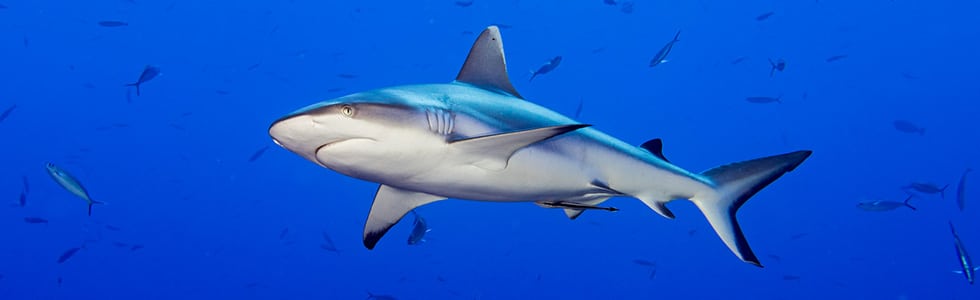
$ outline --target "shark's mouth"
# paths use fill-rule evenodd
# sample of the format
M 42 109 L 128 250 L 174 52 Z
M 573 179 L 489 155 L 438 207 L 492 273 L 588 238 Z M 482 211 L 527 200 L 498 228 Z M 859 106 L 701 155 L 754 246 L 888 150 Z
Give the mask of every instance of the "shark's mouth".
M 373 139 L 367 138 L 342 138 L 344 139 L 339 139 L 323 144 L 316 148 L 313 153 L 313 157 L 317 163 L 322 166 L 326 167 L 327 164 L 319 157 L 321 157 L 320 153 L 324 150 L 336 145 L 346 142 L 352 141 L 365 140 L 373 141 Z

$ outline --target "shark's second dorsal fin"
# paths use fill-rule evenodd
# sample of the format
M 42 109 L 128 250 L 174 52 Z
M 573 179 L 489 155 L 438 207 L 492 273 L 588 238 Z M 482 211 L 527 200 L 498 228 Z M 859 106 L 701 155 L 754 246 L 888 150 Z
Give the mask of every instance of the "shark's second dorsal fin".
M 513 86 L 509 79 L 507 72 L 506 64 L 500 32 L 496 26 L 488 26 L 479 36 L 474 43 L 462 68 L 456 78 L 456 81 L 472 84 L 487 89 L 505 92 L 515 97 L 522 98 Z

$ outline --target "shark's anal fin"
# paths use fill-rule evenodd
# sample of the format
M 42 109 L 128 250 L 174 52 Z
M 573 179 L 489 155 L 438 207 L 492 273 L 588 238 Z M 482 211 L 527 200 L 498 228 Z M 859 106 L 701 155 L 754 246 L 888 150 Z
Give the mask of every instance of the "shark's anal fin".
M 572 124 L 539 128 L 521 131 L 504 133 L 458 140 L 451 142 L 452 146 L 472 157 L 471 163 L 479 167 L 490 170 L 501 170 L 506 168 L 508 160 L 512 155 L 516 151 L 534 143 L 589 126 L 584 124 Z
M 488 26 L 479 36 L 474 43 L 459 73 L 456 78 L 456 81 L 475 85 L 485 89 L 503 91 L 515 97 L 522 98 L 513 86 L 508 77 L 504 53 L 501 36 L 499 30 L 496 26 Z
M 661 138 L 657 138 L 648 141 L 642 144 L 641 147 L 647 150 L 665 162 L 669 162 L 669 160 L 664 156 L 663 151 L 663 144 Z
M 385 185 L 380 185 L 376 195 L 363 232 L 363 242 L 367 249 L 373 249 L 381 237 L 394 225 L 410 211 L 417 207 L 437 201 L 446 199 L 445 197 L 401 189 Z

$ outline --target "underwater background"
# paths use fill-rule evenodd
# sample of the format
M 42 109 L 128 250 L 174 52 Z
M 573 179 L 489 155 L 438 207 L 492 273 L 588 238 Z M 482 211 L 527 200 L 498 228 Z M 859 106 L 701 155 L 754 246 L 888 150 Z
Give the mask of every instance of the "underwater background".
M 0 0 L 0 140 L 0 299 L 365 299 L 516 299 L 978 299 L 980 290 L 952 271 L 960 268 L 948 222 L 955 224 L 965 247 L 980 252 L 980 173 L 966 178 L 966 209 L 957 208 L 959 182 L 967 167 L 979 168 L 980 30 L 976 18 L 980 4 L 970 1 L 530 1 L 526 0 L 422 1 L 162 1 L 140 0 L 60 1 Z M 406 244 L 413 220 L 407 216 L 370 252 L 361 243 L 361 232 L 377 185 L 321 168 L 273 144 L 266 130 L 274 120 L 302 106 L 359 91 L 401 84 L 449 82 L 455 77 L 476 35 L 488 25 L 500 25 L 512 81 L 526 99 L 579 120 L 634 145 L 659 136 L 672 163 L 694 172 L 737 161 L 802 149 L 815 151 L 808 161 L 752 198 L 737 214 L 743 230 L 765 268 L 756 268 L 733 257 L 691 202 L 671 202 L 677 220 L 663 219 L 636 199 L 616 198 L 608 202 L 619 212 L 589 211 L 571 222 L 561 211 L 528 204 L 444 201 L 416 209 L 431 229 L 422 244 Z M 857 207 L 864 200 L 904 201 L 911 183 L 950 184 L 944 195 L 918 193 L 911 202 L 917 210 L 868 211 Z M 44 172 L 48 161 L 74 174 L 100 204 L 87 217 L 84 201 L 68 193 Z M 667 61 L 650 68 L 650 59 L 680 31 Z M 530 81 L 531 72 L 557 55 L 563 58 L 557 68 Z M 138 97 L 133 86 L 148 65 L 161 74 L 141 84 Z M 770 63 L 782 59 L 786 68 L 774 71 Z M 749 97 L 776 99 L 761 104 Z

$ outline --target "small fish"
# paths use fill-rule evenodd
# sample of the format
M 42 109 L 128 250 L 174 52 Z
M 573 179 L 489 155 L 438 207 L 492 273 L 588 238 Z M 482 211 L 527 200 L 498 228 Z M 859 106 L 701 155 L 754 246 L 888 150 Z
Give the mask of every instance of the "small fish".
M 417 245 L 425 242 L 424 238 L 425 234 L 431 231 L 426 222 L 424 218 L 423 218 L 413 210 L 412 212 L 415 217 L 415 220 L 413 224 L 413 228 L 408 238 L 407 243 L 409 245 Z
M 905 120 L 897 120 L 893 122 L 894 128 L 900 132 L 909 133 L 917 133 L 920 135 L 925 135 L 925 128 L 920 127 L 912 122 Z
M 626 14 L 631 14 L 634 10 L 634 2 L 632 1 L 622 1 L 624 2 L 620 2 L 620 11 Z
M 649 67 L 654 67 L 662 63 L 667 62 L 667 57 L 672 48 L 675 43 L 679 41 L 679 35 L 681 32 L 680 30 L 676 33 L 674 38 L 663 46 L 653 58 L 649 63 Z
M 966 187 L 967 177 L 968 173 L 973 169 L 967 168 L 963 173 L 957 187 L 957 204 L 961 212 L 965 210 L 966 191 Z
M 88 215 L 91 216 L 91 213 L 93 204 L 104 204 L 103 202 L 97 201 L 92 199 L 87 191 L 84 187 L 74 176 L 57 166 L 49 162 L 45 166 L 47 172 L 51 177 L 54 180 L 65 189 L 74 195 L 86 201 L 87 203 L 87 207 Z
M 69 259 L 73 257 L 82 247 L 74 247 L 76 248 L 71 248 L 67 250 L 57 259 L 57 263 L 60 264 L 65 262 Z
M 582 112 L 583 107 L 584 103 L 584 99 L 579 98 L 581 99 L 580 100 L 574 114 L 574 118 L 577 119 L 579 118 Z
M 657 263 L 642 259 L 634 259 L 632 262 L 635 264 L 648 267 L 655 267 Z
M 785 70 L 786 64 L 785 60 L 784 60 L 780 58 L 775 61 L 769 58 L 769 62 L 771 66 L 770 77 L 772 77 L 773 76 L 775 71 L 779 71 L 781 72 Z
M 557 56 L 546 62 L 540 67 L 535 71 L 531 71 L 532 75 L 529 80 L 529 82 L 533 80 L 536 76 L 541 75 L 548 73 L 552 71 L 559 66 L 562 60 L 562 56 Z
M 374 294 L 368 291 L 368 296 L 365 300 L 396 300 L 398 299 L 394 297 L 389 295 L 378 294 Z
M 920 193 L 927 194 L 940 194 L 943 199 L 945 198 L 945 189 L 948 188 L 949 184 L 946 185 L 941 188 L 934 184 L 930 183 L 913 182 L 909 185 L 904 187 L 904 189 L 910 189 Z
M 260 158 L 269 147 L 267 146 L 266 146 L 259 149 L 255 152 L 249 157 L 248 162 L 253 162 Z
M 735 65 L 743 62 L 749 58 L 745 56 L 740 56 L 731 61 L 730 64 Z
M 113 21 L 109 20 L 111 21 L 101 21 L 97 24 L 103 27 L 122 27 L 130 25 L 126 22 L 122 21 Z
M 261 64 L 257 63 L 251 65 L 246 68 L 246 71 L 253 71 L 261 66 L 259 65 Z
M 137 81 L 133 83 L 127 84 L 125 86 L 134 86 L 136 89 L 136 95 L 140 97 L 140 86 L 145 83 L 157 77 L 161 72 L 160 68 L 152 65 L 146 65 L 140 75 Z
M 863 210 L 868 211 L 874 211 L 878 212 L 894 210 L 901 207 L 907 207 L 914 211 L 917 209 L 909 204 L 909 201 L 914 197 L 910 195 L 909 197 L 902 202 L 889 201 L 885 201 L 879 200 L 862 202 L 857 204 L 857 207 Z
M 25 207 L 26 206 L 27 194 L 26 192 L 21 192 L 20 196 L 19 197 L 18 205 L 21 207 Z
M 10 107 L 6 109 L 3 113 L 0 113 L 0 122 L 2 122 L 7 118 L 8 118 L 13 111 L 17 108 L 17 105 L 15 104 Z
M 834 62 L 845 58 L 849 56 L 847 55 L 835 55 L 826 59 L 825 61 L 829 63 L 830 62 Z
M 454 2 L 455 5 L 461 7 L 467 7 L 471 6 L 474 2 L 474 0 L 464 1 L 459 0 Z
M 618 4 L 615 0 L 603 0 L 603 3 L 608 5 L 612 5 L 614 6 Z
M 326 231 L 324 231 L 323 233 L 322 231 L 323 244 L 320 245 L 321 249 L 336 253 L 339 253 L 339 251 L 336 247 L 334 243 Z
M 758 21 L 763 21 L 769 19 L 773 14 L 774 16 L 774 12 L 770 11 L 759 15 L 755 17 L 755 20 Z
M 26 223 L 33 224 L 48 224 L 49 222 L 48 220 L 43 218 L 37 217 L 25 217 L 24 220 Z
M 960 239 L 952 223 L 953 222 L 949 222 L 952 234 L 954 238 L 955 247 L 962 273 L 971 285 L 974 283 L 975 273 L 977 268 L 973 266 L 972 261 L 968 253 Z
M 781 263 L 781 257 L 777 255 L 771 254 L 769 254 L 766 256 L 773 260 L 777 262 L 775 263 Z
M 130 251 L 133 252 L 144 248 L 144 246 L 142 245 L 136 244 L 131 247 L 130 246 Z
M 747 97 L 744 99 L 748 102 L 753 103 L 763 104 L 770 103 L 782 103 L 781 100 L 781 96 L 777 97 L 757 96 L 753 96 L 755 97 Z
M 287 235 L 289 231 L 289 228 L 287 227 L 282 229 L 279 235 L 279 240 L 283 240 Z

